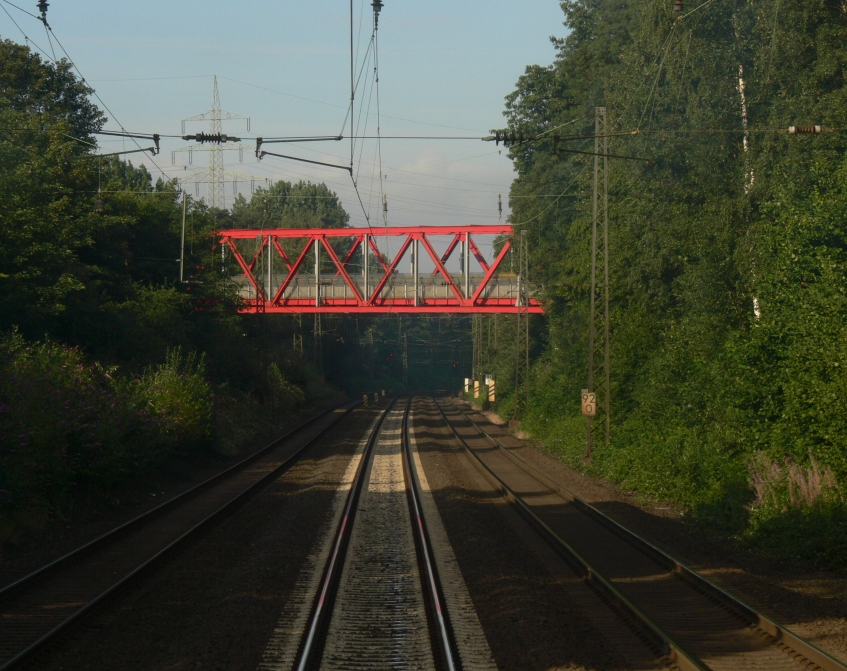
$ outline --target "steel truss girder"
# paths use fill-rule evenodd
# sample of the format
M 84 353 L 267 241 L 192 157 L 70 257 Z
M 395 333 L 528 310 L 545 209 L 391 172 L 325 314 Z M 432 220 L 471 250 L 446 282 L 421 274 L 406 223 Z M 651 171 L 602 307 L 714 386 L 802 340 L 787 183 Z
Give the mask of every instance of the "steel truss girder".
M 224 230 L 217 233 L 218 243 L 231 252 L 256 296 L 243 300 L 240 311 L 246 313 L 446 313 L 461 314 L 484 313 L 514 313 L 520 309 L 514 298 L 486 296 L 486 292 L 511 247 L 511 237 L 507 238 L 496 258 L 489 265 L 473 239 L 474 235 L 512 236 L 509 225 L 472 225 L 468 226 L 439 226 L 321 229 L 242 229 Z M 384 290 L 394 279 L 398 265 L 406 253 L 416 249 L 429 256 L 435 267 L 433 276 L 441 275 L 449 295 L 440 297 L 416 295 L 410 297 L 384 296 Z M 321 296 L 321 273 L 314 277 L 314 295 L 307 298 L 295 297 L 289 289 L 296 278 L 307 278 L 307 273 L 301 273 L 310 251 L 322 249 L 334 267 L 332 276 L 341 278 L 346 288 L 344 298 Z M 468 242 L 465 253 L 475 258 L 482 272 L 482 280 L 466 293 L 461 283 L 447 269 L 445 264 L 460 239 Z M 347 266 L 364 244 L 382 268 L 382 276 L 377 274 L 361 286 L 350 276 Z M 256 272 L 258 259 L 266 257 L 263 268 L 273 268 L 273 258 L 281 259 L 285 274 L 278 287 L 273 286 L 273 274 L 269 271 L 266 282 L 263 271 Z M 376 238 L 396 238 L 400 240 L 399 249 L 392 260 L 382 256 Z M 303 245 L 293 264 L 281 244 L 282 240 L 296 240 Z M 442 256 L 436 252 L 430 239 L 436 236 L 452 236 L 452 241 Z M 256 240 L 256 249 L 248 261 L 236 243 L 245 240 Z M 524 311 L 541 314 L 543 308 L 536 299 L 530 297 Z M 342 256 L 331 243 L 342 239 L 350 243 L 350 250 Z

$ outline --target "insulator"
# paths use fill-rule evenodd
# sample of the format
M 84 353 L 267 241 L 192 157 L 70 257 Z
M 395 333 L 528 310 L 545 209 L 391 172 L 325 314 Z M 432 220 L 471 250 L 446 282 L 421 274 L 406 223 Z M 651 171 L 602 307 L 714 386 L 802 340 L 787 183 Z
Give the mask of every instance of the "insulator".
M 38 10 L 41 14 L 42 21 L 46 21 L 46 15 L 49 4 L 46 0 L 39 0 L 37 4 Z
M 201 132 L 191 136 L 184 136 L 183 140 L 193 140 L 198 143 L 204 143 L 208 142 L 221 144 L 219 143 L 230 141 L 238 141 L 241 139 L 223 134 L 208 134 Z
M 375 29 L 378 28 L 378 24 L 379 16 L 381 10 L 383 6 L 382 0 L 373 0 L 372 4 L 374 15 L 374 25 Z
M 788 130 L 789 134 L 795 135 L 796 134 L 819 134 L 823 132 L 823 127 L 819 125 L 812 126 L 790 126 Z
M 104 203 L 101 199 L 98 199 L 94 200 L 94 211 L 97 212 L 103 212 L 104 210 Z
M 678 19 L 681 17 L 684 6 L 684 0 L 674 0 L 673 4 L 675 13 Z

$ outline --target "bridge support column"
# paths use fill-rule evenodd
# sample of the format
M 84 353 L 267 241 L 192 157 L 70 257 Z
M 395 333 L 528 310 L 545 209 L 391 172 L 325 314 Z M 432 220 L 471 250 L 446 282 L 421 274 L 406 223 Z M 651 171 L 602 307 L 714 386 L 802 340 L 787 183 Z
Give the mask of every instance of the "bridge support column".
M 470 286 L 470 232 L 465 232 L 465 239 L 463 242 L 463 257 L 464 265 L 463 269 L 464 279 L 464 295 L 466 300 L 470 299 L 471 295 Z
M 271 301 L 274 295 L 273 292 L 273 250 L 272 237 L 269 233 L 267 237 L 267 245 L 268 261 L 267 265 L 268 271 L 267 279 L 266 300 Z
M 315 265 L 315 287 L 316 293 L 315 304 L 316 308 L 321 306 L 320 272 L 320 247 L 321 243 L 319 239 L 315 238 L 314 243 Z
M 362 294 L 366 302 L 369 297 L 369 270 L 368 266 L 369 234 L 364 234 L 363 239 L 362 253 L 363 257 L 363 279 L 364 285 Z
M 414 304 L 416 307 L 420 305 L 420 289 L 419 266 L 419 241 L 415 239 L 412 246 L 413 251 L 412 266 L 414 281 Z

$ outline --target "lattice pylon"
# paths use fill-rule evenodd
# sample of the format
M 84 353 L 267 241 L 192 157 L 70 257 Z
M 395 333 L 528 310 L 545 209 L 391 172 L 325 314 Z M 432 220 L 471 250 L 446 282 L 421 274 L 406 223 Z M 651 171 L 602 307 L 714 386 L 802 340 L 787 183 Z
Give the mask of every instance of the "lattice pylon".
M 608 240 L 609 228 L 608 205 L 608 143 L 605 107 L 597 107 L 595 119 L 595 142 L 591 248 L 591 282 L 589 328 L 589 356 L 588 389 L 596 394 L 596 415 L 589 423 L 586 456 L 590 456 L 592 445 L 600 436 L 607 445 L 610 440 L 610 378 L 609 355 L 609 247 Z
M 226 208 L 225 189 L 226 173 L 223 166 L 223 151 L 220 145 L 214 144 L 209 149 L 208 194 L 208 204 L 212 207 L 222 209 Z M 222 133 L 222 121 L 241 119 L 247 120 L 247 130 L 250 130 L 250 117 L 222 111 L 220 105 L 220 99 L 217 81 L 216 75 L 213 82 L 213 94 L 212 107 L 210 111 L 183 120 L 183 134 L 185 130 L 185 121 L 210 121 L 210 131 L 213 135 Z
M 225 209 L 225 204 L 223 165 L 223 154 L 218 144 L 214 144 L 209 154 L 210 192 L 211 207 Z M 214 78 L 212 111 L 210 122 L 210 131 L 212 135 L 221 134 L 222 130 L 220 100 L 216 75 Z

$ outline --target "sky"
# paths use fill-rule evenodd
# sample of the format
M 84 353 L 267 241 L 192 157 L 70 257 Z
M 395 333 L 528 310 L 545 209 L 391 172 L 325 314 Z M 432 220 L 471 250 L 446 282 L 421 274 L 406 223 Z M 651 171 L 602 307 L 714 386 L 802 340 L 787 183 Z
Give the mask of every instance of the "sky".
M 225 152 L 225 167 L 250 179 L 324 182 L 337 193 L 355 226 L 382 224 L 379 172 L 382 167 L 389 225 L 498 224 L 498 194 L 502 194 L 504 223 L 508 214 L 508 191 L 515 174 L 503 148 L 478 140 L 382 140 L 380 161 L 376 140 L 362 140 L 353 150 L 357 188 L 346 171 L 271 157 L 255 160 L 255 137 L 337 135 L 342 131 L 350 100 L 350 0 L 324 0 L 320 2 L 157 0 L 122 2 L 52 0 L 47 17 L 53 33 L 107 108 L 107 129 L 149 133 L 182 134 L 181 120 L 211 110 L 213 77 L 217 76 L 222 110 L 251 117 L 249 133 L 244 119 L 224 122 L 224 132 L 241 137 L 246 150 Z M 390 135 L 483 137 L 493 128 L 504 128 L 504 99 L 529 64 L 549 65 L 556 55 L 549 38 L 566 34 L 558 0 L 478 0 L 417 2 L 384 0 L 378 29 L 379 116 L 372 84 L 374 63 L 368 51 L 372 28 L 371 0 L 353 0 L 354 61 L 362 76 L 356 93 L 355 120 L 359 135 Z M 155 176 L 185 177 L 208 165 L 208 154 L 179 152 L 189 142 L 163 138 L 161 154 L 152 159 L 136 154 L 126 158 L 144 162 Z M 25 35 L 52 58 L 44 27 L 38 21 L 0 0 L 0 36 L 22 43 Z M 329 163 L 350 164 L 350 141 L 265 145 L 266 150 Z M 101 152 L 136 148 L 129 140 L 102 138 Z M 187 122 L 185 132 L 209 131 L 208 122 Z M 36 0 L 13 0 L 14 4 L 36 14 Z M 234 187 L 249 199 L 252 184 L 245 180 Z M 225 187 L 228 207 L 233 200 L 233 183 Z M 53 40 L 52 48 L 60 58 L 63 51 Z M 350 134 L 349 119 L 343 134 Z

